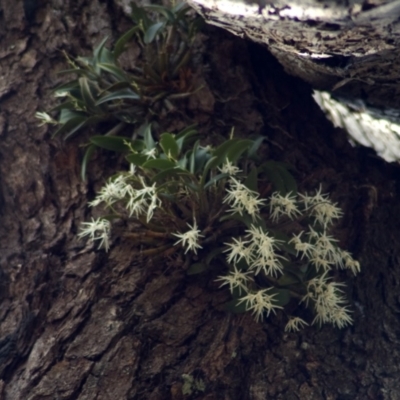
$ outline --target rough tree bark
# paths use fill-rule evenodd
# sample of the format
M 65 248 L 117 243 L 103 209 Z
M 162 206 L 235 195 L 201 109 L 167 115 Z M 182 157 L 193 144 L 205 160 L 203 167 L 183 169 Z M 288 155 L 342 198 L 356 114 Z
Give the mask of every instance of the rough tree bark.
M 92 0 L 33 2 L 38 8 L 23 7 L 22 3 L 3 0 L 0 9 L 0 166 L 1 172 L 0 277 L 0 398 L 5 400 L 196 399 L 400 399 L 399 295 L 400 275 L 400 201 L 399 168 L 374 157 L 368 149 L 350 147 L 343 131 L 333 128 L 313 100 L 309 85 L 287 75 L 266 50 L 215 28 L 205 28 L 199 47 L 203 66 L 199 78 L 204 83 L 204 90 L 181 107 L 199 123 L 202 134 L 227 134 L 234 125 L 238 134 L 263 133 L 267 138 L 269 157 L 293 163 L 301 190 L 310 190 L 322 184 L 347 212 L 337 231 L 342 246 L 352 251 L 362 264 L 362 274 L 350 282 L 348 293 L 353 303 L 354 326 L 343 330 L 310 328 L 298 334 L 283 334 L 284 320 L 277 316 L 260 325 L 249 315 L 234 316 L 221 311 L 220 307 L 230 296 L 215 283 L 215 271 L 194 280 L 168 260 L 160 264 L 133 257 L 133 244 L 115 236 L 108 255 L 76 239 L 79 223 L 90 217 L 86 203 L 107 177 L 120 165 L 118 160 L 100 153 L 90 167 L 88 184 L 79 179 L 80 138 L 67 143 L 51 139 L 49 128 L 38 128 L 33 114 L 54 105 L 49 90 L 60 81 L 55 72 L 66 67 L 60 49 L 73 54 L 88 53 L 103 36 L 115 37 L 131 25 L 123 15 L 123 2 Z M 204 387 L 183 395 L 184 374 L 204 383 Z
M 321 90 L 335 90 L 337 94 L 354 98 L 362 98 L 366 103 L 376 107 L 400 109 L 399 83 L 400 29 L 399 21 L 400 9 L 400 0 L 357 0 L 349 2 L 345 1 L 287 0 L 190 0 L 193 6 L 205 16 L 208 21 L 241 36 L 267 45 L 269 50 L 281 63 L 287 72 L 300 77 Z

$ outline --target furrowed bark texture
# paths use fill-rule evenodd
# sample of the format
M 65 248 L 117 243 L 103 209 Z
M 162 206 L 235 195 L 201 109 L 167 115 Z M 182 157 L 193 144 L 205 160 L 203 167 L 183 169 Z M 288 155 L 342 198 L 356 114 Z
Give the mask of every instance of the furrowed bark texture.
M 280 62 L 288 73 L 295 75 L 312 84 L 315 88 L 329 91 L 334 90 L 338 95 L 361 99 L 368 105 L 380 108 L 400 109 L 399 61 L 400 51 L 400 1 L 379 0 L 375 1 L 358 0 L 350 2 L 338 1 L 292 0 L 287 1 L 283 0 L 270 1 L 264 0 L 245 1 L 235 0 L 190 0 L 190 2 L 210 23 L 228 30 L 235 34 L 267 45 L 269 50 Z M 397 118 L 400 112 L 395 111 Z
M 286 320 L 283 315 L 273 316 L 264 323 L 256 323 L 251 315 L 229 315 L 220 308 L 230 295 L 214 281 L 221 272 L 218 266 L 204 275 L 190 277 L 171 260 L 143 260 L 138 255 L 134 243 L 114 233 L 111 251 L 106 254 L 76 238 L 80 223 L 90 218 L 92 211 L 87 205 L 106 178 L 121 166 L 121 159 L 99 152 L 90 166 L 88 183 L 80 181 L 81 144 L 87 141 L 87 132 L 68 142 L 51 138 L 52 128 L 38 126 L 33 114 L 56 105 L 50 90 L 62 81 L 55 73 L 67 67 L 61 50 L 74 55 L 88 54 L 105 35 L 115 38 L 132 25 L 123 13 L 123 4 L 93 0 L 39 2 L 24 9 L 21 3 L 2 0 L 0 17 L 0 166 L 1 176 L 0 273 L 0 400 L 65 400 L 266 399 L 400 399 L 399 293 L 400 279 L 400 201 L 399 168 L 379 160 L 367 149 L 350 147 L 344 131 L 333 128 L 313 100 L 308 84 L 287 75 L 265 49 L 215 28 L 207 27 L 199 38 L 198 57 L 201 63 L 197 78 L 204 88 L 182 104 L 164 129 L 176 130 L 186 125 L 183 114 L 198 122 L 201 135 L 215 140 L 229 133 L 233 125 L 237 135 L 261 134 L 266 136 L 266 157 L 292 163 L 301 191 L 312 191 L 321 185 L 346 212 L 336 231 L 343 247 L 353 252 L 362 264 L 362 272 L 355 280 L 341 272 L 340 278 L 349 282 L 347 293 L 352 302 L 354 325 L 341 331 L 325 325 L 321 330 L 311 327 L 298 334 L 284 334 Z M 184 387 L 185 373 L 198 382 L 189 391 Z

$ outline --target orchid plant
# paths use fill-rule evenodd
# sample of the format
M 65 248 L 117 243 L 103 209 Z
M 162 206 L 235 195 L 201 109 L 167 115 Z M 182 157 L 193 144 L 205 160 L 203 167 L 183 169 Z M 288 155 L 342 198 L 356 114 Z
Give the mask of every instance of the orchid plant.
M 141 245 L 141 255 L 172 257 L 179 254 L 175 261 L 183 259 L 182 265 L 190 276 L 208 271 L 221 287 L 228 287 L 233 299 L 223 306 L 233 312 L 252 312 L 258 322 L 280 310 L 287 318 L 286 331 L 296 331 L 309 324 L 331 324 L 341 329 L 353 322 L 344 291 L 344 284 L 336 281 L 332 272 L 336 269 L 347 269 L 355 275 L 360 271 L 360 264 L 346 251 L 341 249 L 338 242 L 331 234 L 331 228 L 344 213 L 320 188 L 312 195 L 298 193 L 296 183 L 286 164 L 272 161 L 263 162 L 257 154 L 263 138 L 249 139 L 231 138 L 217 147 L 201 145 L 193 126 L 176 134 L 164 133 L 155 142 L 149 125 L 142 138 L 129 141 L 123 137 L 112 137 L 114 147 L 117 142 L 129 152 L 126 158 L 130 164 L 129 170 L 112 176 L 90 204 L 91 207 L 103 206 L 108 212 L 107 216 L 83 224 L 79 237 L 87 237 L 106 250 L 110 250 L 112 221 L 123 218 L 130 226 L 124 235 Z M 98 137 L 98 145 L 110 146 L 110 138 Z M 307 323 L 310 311 L 313 315 Z
M 54 89 L 54 95 L 63 101 L 49 112 L 58 114 L 58 118 L 53 118 L 48 112 L 37 112 L 36 116 L 40 121 L 40 125 L 50 124 L 59 127 L 52 136 L 61 135 L 66 141 L 84 129 L 91 127 L 92 131 L 107 137 L 126 134 L 135 136 L 145 123 L 163 120 L 169 113 L 177 110 L 177 102 L 189 97 L 202 87 L 196 86 L 194 79 L 196 68 L 194 61 L 194 42 L 203 22 L 185 2 L 172 1 L 169 6 L 149 4 L 142 7 L 131 2 L 133 27 L 116 40 L 113 46 L 106 46 L 110 39 L 106 36 L 93 51 L 93 55 L 86 57 L 65 55 L 69 68 L 58 73 L 68 76 L 73 76 L 70 80 Z M 85 180 L 87 164 L 97 147 L 95 142 L 91 141 L 86 148 L 82 164 L 81 176 Z M 123 58 L 130 59 L 129 50 L 133 46 L 140 50 L 140 55 L 129 70 L 124 66 Z

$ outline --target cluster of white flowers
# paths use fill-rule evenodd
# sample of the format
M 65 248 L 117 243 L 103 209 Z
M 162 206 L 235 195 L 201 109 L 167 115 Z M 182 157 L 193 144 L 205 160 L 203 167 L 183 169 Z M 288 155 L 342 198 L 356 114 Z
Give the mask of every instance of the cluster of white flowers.
M 249 240 L 244 241 L 241 239 L 238 240 L 233 238 L 234 243 L 224 243 L 229 247 L 224 251 L 229 253 L 227 259 L 228 263 L 238 263 L 243 257 L 248 265 L 250 270 L 255 270 L 255 275 L 259 274 L 262 269 L 266 275 L 276 276 L 282 272 L 282 265 L 279 260 L 282 256 L 277 255 L 275 251 L 277 248 L 279 241 L 265 233 L 262 228 L 251 225 L 250 229 L 245 231 L 248 234 L 244 237 Z
M 41 121 L 42 122 L 38 125 L 41 126 L 42 126 L 46 124 L 50 124 L 57 125 L 58 123 L 56 120 L 51 117 L 48 113 L 44 112 L 36 112 L 35 117 Z
M 307 322 L 302 319 L 298 317 L 291 317 L 285 327 L 285 332 L 297 332 L 301 330 L 304 326 L 309 325 Z
M 190 224 L 187 224 L 191 229 L 183 234 L 179 233 L 174 233 L 172 234 L 180 239 L 173 244 L 176 245 L 182 242 L 182 246 L 186 247 L 185 255 L 189 250 L 190 250 L 197 254 L 197 249 L 203 247 L 198 243 L 200 238 L 205 236 L 200 233 L 201 232 L 198 228 L 196 221 L 195 219 L 192 227 Z
M 268 317 L 271 311 L 276 313 L 275 309 L 283 309 L 283 307 L 273 303 L 276 294 L 268 294 L 267 292 L 271 290 L 271 287 L 266 289 L 260 290 L 254 292 L 250 292 L 245 296 L 241 298 L 239 302 L 246 302 L 246 306 L 247 310 L 251 311 L 255 314 L 256 322 L 263 319 L 264 312 L 266 312 Z
M 234 165 L 228 159 L 223 165 L 222 167 L 218 168 L 221 173 L 225 173 L 231 176 L 237 175 L 239 173 L 243 171 L 238 168 L 238 167 Z
M 285 215 L 289 217 L 290 219 L 294 219 L 296 216 L 300 216 L 301 214 L 296 203 L 295 196 L 291 196 L 291 192 L 285 196 L 280 195 L 278 192 L 274 192 L 271 196 L 270 201 L 270 216 L 273 221 L 279 220 L 280 216 Z
M 353 259 L 350 253 L 341 249 L 337 245 L 337 240 L 323 232 L 318 233 L 309 225 L 308 241 L 303 242 L 300 237 L 305 233 L 302 231 L 288 242 L 293 243 L 298 255 L 301 253 L 301 258 L 305 257 L 316 267 L 317 273 L 321 267 L 325 271 L 331 270 L 333 266 L 338 266 L 343 269 L 346 268 L 351 270 L 355 276 L 360 270 L 360 266 L 359 262 Z
M 155 182 L 151 187 L 147 185 L 143 177 L 133 178 L 133 173 L 121 174 L 117 177 L 108 181 L 102 188 L 93 201 L 88 204 L 92 207 L 98 206 L 103 203 L 109 207 L 118 202 L 123 203 L 130 217 L 134 214 L 137 218 L 142 215 L 146 215 L 146 221 L 149 222 L 152 218 L 156 209 L 161 206 L 161 200 L 158 196 Z M 103 220 L 94 221 L 90 223 L 83 223 L 84 227 L 78 237 L 88 236 L 92 240 L 102 239 L 99 247 L 104 247 L 107 252 L 109 248 L 109 236 L 111 228 L 109 221 Z M 136 189 L 133 185 L 133 179 L 140 188 Z M 99 221 L 107 221 L 107 230 L 105 227 L 105 223 L 101 224 Z M 101 236 L 96 236 L 95 231 L 101 231 Z
M 234 270 L 230 272 L 230 274 L 226 276 L 222 276 L 215 281 L 222 281 L 221 287 L 225 285 L 229 285 L 229 288 L 232 294 L 237 287 L 240 294 L 242 290 L 247 293 L 248 291 L 248 283 L 252 280 L 250 276 L 252 272 L 243 272 L 237 269 L 237 265 L 234 265 Z
M 228 286 L 232 294 L 239 295 L 238 304 L 244 303 L 247 310 L 253 312 L 257 321 L 283 308 L 273 288 L 277 279 L 285 278 L 285 267 L 289 261 L 292 269 L 295 265 L 312 265 L 317 276 L 305 283 L 305 292 L 298 293 L 302 296 L 301 303 L 314 308 L 316 315 L 312 323 L 330 323 L 340 328 L 352 323 L 349 309 L 345 306 L 346 300 L 340 287 L 345 285 L 330 281 L 327 275 L 334 267 L 351 270 L 356 275 L 360 270 L 360 265 L 349 253 L 338 246 L 338 241 L 327 233 L 330 225 L 343 215 L 342 210 L 330 201 L 327 194 L 321 194 L 321 187 L 314 196 L 273 193 L 268 202 L 270 220 L 277 225 L 283 217 L 284 226 L 290 226 L 292 220 L 298 232 L 289 240 L 278 240 L 273 229 L 267 228 L 262 221 L 261 212 L 267 203 L 258 192 L 249 189 L 237 176 L 242 171 L 230 161 L 226 161 L 219 171 L 228 175 L 223 203 L 228 205 L 228 212 L 252 218 L 252 222 L 242 236 L 225 243 L 226 262 L 231 266 L 229 273 L 216 279 L 224 286 Z M 125 208 L 127 215 L 137 217 L 146 216 L 147 223 L 151 220 L 156 210 L 161 208 L 162 204 L 155 182 L 152 186 L 147 184 L 145 178 L 132 169 L 129 173 L 121 174 L 107 182 L 90 205 L 95 206 L 102 204 L 112 208 L 116 204 Z M 79 237 L 89 236 L 92 241 L 100 241 L 99 247 L 109 250 L 110 221 L 101 218 L 84 223 Z M 185 250 L 185 254 L 190 251 L 195 254 L 202 248 L 204 235 L 198 226 L 194 214 L 192 226 L 188 223 L 189 231 L 172 233 L 178 239 L 173 246 L 179 245 Z M 286 332 L 297 331 L 309 324 L 300 318 L 291 316 L 285 328 Z M 305 226 L 306 217 L 311 217 L 313 221 L 312 225 Z M 155 152 L 151 150 L 145 154 L 149 158 L 155 157 Z M 299 232 L 298 226 L 303 226 L 303 230 Z M 268 288 L 263 285 L 268 281 Z
M 315 309 L 316 315 L 313 323 L 331 323 L 339 328 L 342 328 L 348 324 L 352 324 L 352 319 L 346 306 L 343 306 L 347 301 L 342 294 L 344 292 L 338 287 L 345 286 L 343 283 L 329 282 L 326 271 L 324 274 L 309 281 L 307 287 L 307 294 L 303 297 L 302 301 L 305 301 L 307 306 L 310 300 L 313 304 Z
M 339 287 L 345 285 L 328 281 L 327 274 L 333 267 L 351 270 L 356 275 L 360 270 L 360 265 L 358 261 L 354 260 L 350 253 L 339 248 L 338 241 L 327 233 L 328 226 L 343 215 L 342 211 L 335 205 L 331 203 L 327 194 L 321 194 L 321 187 L 314 196 L 300 195 L 298 200 L 290 193 L 284 196 L 276 192 L 271 195 L 269 202 L 271 220 L 276 223 L 281 217 L 285 216 L 293 220 L 306 215 L 314 217 L 314 225 L 318 224 L 318 228 L 309 225 L 307 230 L 303 230 L 287 242 L 294 245 L 297 255 L 301 260 L 306 258 L 307 262 L 314 266 L 317 273 L 322 269 L 322 275 L 309 281 L 307 285 L 307 295 L 302 299 L 308 307 L 309 299 L 314 306 L 316 315 L 313 323 L 331 323 L 341 328 L 352 322 L 348 308 L 343 305 L 346 301 Z M 254 312 L 257 320 L 261 319 L 264 311 L 269 315 L 270 311 L 280 307 L 272 301 L 273 297 L 267 294 L 265 289 L 255 291 L 252 277 L 262 272 L 267 276 L 275 278 L 284 273 L 282 250 L 281 242 L 270 235 L 262 228 L 253 224 L 244 237 L 232 238 L 232 242 L 226 244 L 227 262 L 235 268 L 228 275 L 219 277 L 218 281 L 223 282 L 221 286 L 228 285 L 232 293 L 237 288 L 247 294 L 238 302 L 246 302 L 247 309 Z M 229 203 L 233 209 L 229 211 L 242 213 L 245 209 L 255 220 L 258 216 L 259 208 L 249 211 L 247 204 L 250 198 L 256 199 L 259 206 L 264 206 L 263 200 L 259 200 L 256 193 L 251 191 L 235 179 L 230 177 L 231 190 L 227 190 L 227 195 L 224 201 Z M 296 331 L 308 324 L 299 317 L 291 317 L 284 330 L 288 332 Z M 239 270 L 236 264 L 243 260 L 247 263 L 247 270 Z
M 312 216 L 315 222 L 326 228 L 335 220 L 341 217 L 343 213 L 340 208 L 331 202 L 327 194 L 321 194 L 321 187 L 314 196 L 303 195 L 299 195 L 300 199 L 298 201 L 293 193 L 289 193 L 284 196 L 278 192 L 274 192 L 271 196 L 269 201 L 270 211 L 270 218 L 276 223 L 281 217 L 285 216 L 293 220 L 305 214 Z M 265 206 L 265 200 L 259 198 L 259 193 L 251 190 L 232 176 L 242 171 L 228 161 L 223 166 L 220 171 L 231 176 L 229 180 L 230 190 L 226 189 L 227 194 L 222 202 L 230 204 L 230 212 L 242 215 L 245 210 L 254 220 L 259 217 L 260 208 Z M 301 210 L 299 206 L 301 202 L 303 206 Z
M 227 194 L 224 199 L 222 203 L 229 203 L 230 207 L 231 207 L 230 212 L 235 213 L 239 213 L 241 216 L 245 210 L 254 220 L 259 217 L 260 206 L 261 207 L 265 205 L 265 201 L 263 199 L 259 199 L 259 193 L 253 191 L 248 188 L 242 183 L 232 177 L 229 180 L 230 190 L 226 190 Z
M 336 207 L 336 203 L 334 204 L 331 203 L 327 194 L 323 195 L 321 193 L 322 188 L 320 187 L 316 194 L 314 196 L 302 195 L 300 193 L 300 198 L 301 198 L 306 210 L 313 216 L 315 217 L 315 221 L 319 223 L 326 228 L 334 219 L 340 218 L 343 214 L 340 208 Z
M 104 202 L 108 206 L 110 206 L 116 202 L 124 198 L 127 194 L 130 186 L 127 181 L 127 176 L 122 174 L 113 180 L 110 180 L 105 184 L 92 202 L 89 202 L 89 206 L 94 207 Z
M 300 202 L 303 203 L 303 210 L 298 209 L 300 208 L 295 196 L 290 193 L 285 196 L 283 196 L 277 192 L 273 193 L 270 200 L 270 216 L 273 221 L 277 221 L 280 217 L 285 216 L 293 219 L 304 214 L 307 214 L 314 217 L 315 222 L 326 228 L 336 219 L 340 218 L 343 214 L 340 208 L 331 202 L 327 194 L 321 194 L 321 187 L 314 196 L 311 196 L 299 194 Z
M 156 185 L 155 183 L 151 186 L 147 185 L 143 177 L 139 175 L 139 183 L 141 187 L 140 189 L 134 188 L 130 182 L 132 178 L 131 175 L 121 174 L 115 179 L 110 181 L 104 186 L 96 197 L 97 198 L 88 204 L 93 207 L 103 203 L 110 206 L 119 201 L 124 200 L 126 209 L 129 211 L 129 218 L 133 215 L 137 217 L 146 214 L 147 216 L 147 222 L 149 222 L 153 216 L 155 209 L 161 205 L 161 200 L 158 198 Z
M 342 250 L 341 251 L 342 261 L 339 266 L 343 269 L 350 269 L 353 273 L 355 275 L 360 272 L 361 268 L 360 263 L 356 260 L 354 260 L 350 253 L 346 251 Z
M 156 209 L 161 206 L 162 201 L 158 198 L 156 184 L 154 182 L 152 186 L 147 186 L 142 176 L 139 177 L 142 188 L 138 190 L 132 190 L 129 194 L 129 200 L 127 203 L 127 208 L 129 211 L 129 216 L 132 216 L 134 214 L 138 217 L 142 214 L 147 214 L 147 222 L 149 222 L 152 218 Z
M 109 248 L 109 237 L 111 226 L 110 222 L 108 220 L 99 218 L 95 221 L 92 217 L 92 222 L 83 222 L 84 227 L 78 235 L 79 239 L 80 238 L 87 236 L 93 241 L 100 240 L 99 248 L 104 247 L 107 252 Z
M 269 316 L 270 312 L 283 307 L 273 302 L 276 294 L 268 294 L 269 289 L 265 289 L 253 291 L 249 290 L 249 282 L 252 282 L 252 275 L 256 276 L 262 271 L 267 275 L 274 277 L 283 272 L 283 267 L 278 258 L 284 258 L 277 254 L 275 250 L 278 249 L 279 241 L 269 235 L 260 227 L 253 225 L 246 232 L 245 240 L 233 238 L 233 243 L 225 243 L 227 246 L 226 252 L 228 253 L 226 257 L 229 264 L 233 263 L 234 270 L 228 275 L 219 277 L 218 281 L 222 281 L 221 287 L 228 284 L 232 294 L 235 288 L 239 288 L 239 293 L 243 290 L 246 294 L 239 302 L 246 302 L 246 309 L 253 312 L 257 320 L 262 320 L 264 311 Z M 247 272 L 239 271 L 236 264 L 242 259 L 245 260 L 249 268 Z

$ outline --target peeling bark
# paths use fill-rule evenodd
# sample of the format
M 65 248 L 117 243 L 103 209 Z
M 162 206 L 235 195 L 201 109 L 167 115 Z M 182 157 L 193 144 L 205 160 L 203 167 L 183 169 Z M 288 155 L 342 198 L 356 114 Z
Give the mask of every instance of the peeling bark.
M 399 63 L 400 51 L 400 27 L 399 22 L 400 4 L 398 0 L 387 1 L 383 0 L 373 1 L 357 0 L 352 2 L 304 0 L 249 1 L 233 0 L 190 0 L 191 4 L 211 23 L 242 37 L 267 45 L 268 49 L 280 62 L 288 73 L 301 78 L 320 90 L 335 91 L 340 95 L 364 100 L 367 105 L 384 108 L 400 109 Z

